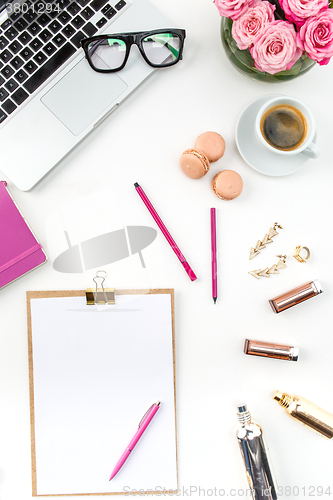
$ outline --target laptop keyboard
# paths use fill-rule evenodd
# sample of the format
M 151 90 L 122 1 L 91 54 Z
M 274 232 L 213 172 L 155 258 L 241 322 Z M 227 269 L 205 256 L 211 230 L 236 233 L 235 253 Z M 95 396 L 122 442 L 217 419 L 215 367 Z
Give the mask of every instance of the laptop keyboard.
M 114 6 L 107 0 L 47 0 L 43 3 L 39 0 L 29 0 L 21 6 L 20 12 L 13 13 L 0 27 L 0 124 L 12 113 L 56 71 L 81 47 L 80 39 L 93 36 L 126 5 L 125 0 L 118 0 Z M 41 4 L 46 8 L 41 10 Z

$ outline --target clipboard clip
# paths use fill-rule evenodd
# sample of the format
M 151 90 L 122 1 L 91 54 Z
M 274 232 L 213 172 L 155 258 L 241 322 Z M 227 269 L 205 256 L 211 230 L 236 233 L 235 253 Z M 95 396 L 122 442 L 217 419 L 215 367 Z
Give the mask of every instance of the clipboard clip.
M 115 288 L 104 288 L 103 284 L 107 273 L 102 270 L 98 270 L 96 275 L 93 279 L 96 285 L 95 290 L 89 287 L 86 291 L 86 299 L 87 305 L 95 305 L 93 304 L 99 305 L 104 304 L 115 305 Z M 97 280 L 102 280 L 100 285 L 102 287 L 98 289 L 98 284 Z

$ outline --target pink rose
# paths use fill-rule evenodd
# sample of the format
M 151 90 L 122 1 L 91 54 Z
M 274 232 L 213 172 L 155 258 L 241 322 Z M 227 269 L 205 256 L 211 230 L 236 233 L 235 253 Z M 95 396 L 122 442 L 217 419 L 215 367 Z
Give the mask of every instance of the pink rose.
M 333 9 L 328 9 L 321 12 L 316 16 L 308 19 L 302 27 L 297 35 L 297 39 L 298 45 L 301 49 L 306 51 L 307 55 L 312 59 L 316 61 L 321 65 L 327 65 L 333 55 Z
M 268 24 L 274 21 L 274 11 L 276 7 L 267 1 L 255 0 L 252 5 L 243 15 L 233 22 L 232 31 L 232 35 L 240 50 L 244 50 L 253 45 L 254 39 L 260 35 Z
M 221 16 L 227 17 L 231 19 L 236 19 L 246 12 L 249 7 L 253 2 L 253 0 L 213 0 Z
M 307 18 L 317 15 L 322 9 L 328 8 L 328 0 L 278 0 L 281 6 L 285 13 L 286 18 L 292 22 L 296 23 L 298 26 L 303 24 Z
M 302 54 L 302 50 L 297 45 L 296 33 L 292 24 L 286 21 L 278 20 L 268 25 L 261 35 L 255 40 L 255 44 L 250 49 L 251 56 L 253 57 L 256 67 L 261 71 L 273 74 L 290 69 Z

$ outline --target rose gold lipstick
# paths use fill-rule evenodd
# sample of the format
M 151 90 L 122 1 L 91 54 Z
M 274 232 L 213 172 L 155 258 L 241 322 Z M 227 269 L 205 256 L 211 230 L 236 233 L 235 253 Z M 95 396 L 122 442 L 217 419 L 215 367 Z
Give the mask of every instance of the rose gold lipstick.
M 298 361 L 298 356 L 299 350 L 297 347 L 289 346 L 278 344 L 246 339 L 245 341 L 244 350 L 245 354 L 278 359 L 292 361 Z
M 322 288 L 319 281 L 316 280 L 300 286 L 288 292 L 273 299 L 269 300 L 269 302 L 272 308 L 273 312 L 279 313 L 287 309 L 311 298 L 323 292 Z

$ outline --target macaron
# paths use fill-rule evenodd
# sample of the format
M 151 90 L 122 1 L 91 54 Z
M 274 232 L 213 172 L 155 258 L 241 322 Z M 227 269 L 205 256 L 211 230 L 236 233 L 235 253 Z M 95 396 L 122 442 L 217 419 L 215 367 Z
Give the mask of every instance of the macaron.
M 225 151 L 225 141 L 221 135 L 215 132 L 209 131 L 200 135 L 197 139 L 195 145 L 195 149 L 202 151 L 206 155 L 210 162 L 214 162 L 221 158 Z
M 198 150 L 194 149 L 189 149 L 184 151 L 180 158 L 180 165 L 184 173 L 189 177 L 193 179 L 198 179 L 204 176 L 208 172 L 209 168 L 209 161 L 206 155 L 202 152 Z
M 215 175 L 212 182 L 212 188 L 217 197 L 221 199 L 229 201 L 236 198 L 241 194 L 243 187 L 243 181 L 241 177 L 237 172 L 230 170 L 224 170 Z

